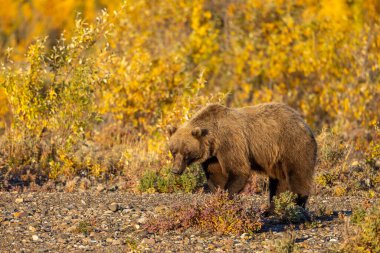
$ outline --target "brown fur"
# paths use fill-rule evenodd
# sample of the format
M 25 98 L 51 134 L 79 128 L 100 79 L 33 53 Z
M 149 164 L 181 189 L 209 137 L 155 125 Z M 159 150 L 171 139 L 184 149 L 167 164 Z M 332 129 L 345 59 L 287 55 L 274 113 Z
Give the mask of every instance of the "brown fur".
M 299 204 L 304 206 L 310 192 L 316 159 L 317 145 L 312 132 L 299 114 L 291 108 L 282 103 L 267 103 L 249 107 L 237 108 L 229 108 L 216 104 L 211 104 L 203 108 L 189 121 L 177 129 L 172 129 L 169 145 L 174 158 L 174 173 L 182 173 L 187 166 L 195 162 L 200 163 L 205 171 L 210 185 L 226 189 L 231 194 L 239 193 L 244 187 L 252 171 L 262 172 L 269 176 L 270 201 L 274 195 L 289 190 L 299 195 Z

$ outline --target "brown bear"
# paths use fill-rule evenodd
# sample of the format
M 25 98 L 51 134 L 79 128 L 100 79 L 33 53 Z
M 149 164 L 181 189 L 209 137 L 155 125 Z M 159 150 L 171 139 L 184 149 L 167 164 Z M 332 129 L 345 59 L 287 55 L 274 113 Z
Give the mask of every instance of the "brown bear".
M 169 127 L 169 147 L 174 159 L 174 163 L 172 172 L 176 174 L 182 174 L 186 167 L 193 163 L 201 164 L 207 177 L 209 188 L 214 191 L 218 187 L 225 189 L 231 195 L 239 193 L 244 187 L 252 171 L 265 173 L 269 178 L 269 202 L 272 202 L 273 196 L 288 190 L 297 194 L 297 204 L 305 207 L 311 188 L 317 156 L 317 144 L 311 130 L 299 114 L 293 108 L 281 103 L 264 103 L 253 106 L 240 108 L 230 108 L 217 104 L 208 105 L 195 114 L 191 119 L 179 128 Z

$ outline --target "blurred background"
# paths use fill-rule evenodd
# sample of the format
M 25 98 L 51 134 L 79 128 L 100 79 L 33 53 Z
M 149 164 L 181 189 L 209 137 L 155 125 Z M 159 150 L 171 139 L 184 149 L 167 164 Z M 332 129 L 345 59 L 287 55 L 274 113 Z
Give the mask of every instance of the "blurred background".
M 371 196 L 380 191 L 380 166 L 380 0 L 268 0 L 128 0 L 123 2 L 110 0 L 48 0 L 0 0 L 0 188 L 8 189 L 27 186 L 42 187 L 53 187 L 60 185 L 69 191 L 79 184 L 85 189 L 97 182 L 111 182 L 126 190 L 155 192 L 192 191 L 202 182 L 196 166 L 179 179 L 170 175 L 170 155 L 167 148 L 166 126 L 181 124 L 206 103 L 217 102 L 234 107 L 274 101 L 287 103 L 302 114 L 317 136 L 319 145 L 319 163 L 316 174 L 316 188 L 339 196 L 362 190 Z M 251 188 L 259 193 L 266 185 L 253 176 Z

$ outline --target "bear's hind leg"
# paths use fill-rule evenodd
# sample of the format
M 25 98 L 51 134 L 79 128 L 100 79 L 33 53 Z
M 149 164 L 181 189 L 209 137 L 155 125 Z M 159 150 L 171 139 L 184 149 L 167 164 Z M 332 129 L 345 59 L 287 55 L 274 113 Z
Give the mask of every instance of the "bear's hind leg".
M 276 194 L 279 181 L 277 179 L 269 178 L 269 205 L 271 206 L 273 199 L 273 198 Z
M 296 203 L 298 205 L 304 208 L 306 207 L 306 204 L 308 199 L 309 191 L 309 187 L 310 183 L 307 183 L 308 181 L 300 175 L 296 173 L 289 173 L 289 182 L 290 190 L 293 192 L 297 194 Z

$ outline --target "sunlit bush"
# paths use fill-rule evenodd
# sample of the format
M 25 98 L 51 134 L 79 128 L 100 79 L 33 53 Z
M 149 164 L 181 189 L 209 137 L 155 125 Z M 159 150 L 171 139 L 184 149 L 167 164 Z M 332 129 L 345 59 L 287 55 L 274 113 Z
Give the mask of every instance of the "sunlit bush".
M 214 232 L 220 234 L 238 234 L 247 233 L 252 234 L 260 230 L 263 225 L 259 215 L 259 211 L 255 210 L 253 211 L 248 208 L 241 199 L 230 199 L 227 192 L 218 191 L 215 195 L 210 196 L 202 203 L 197 203 L 171 207 L 163 213 L 159 214 L 155 217 L 151 217 L 145 227 L 147 231 L 155 233 L 160 232 L 167 232 L 173 230 L 178 230 L 182 231 L 191 228 L 197 228 L 205 231 Z
M 379 200 L 370 206 L 367 206 L 367 210 L 361 209 L 355 210 L 352 216 L 351 220 L 354 226 L 350 230 L 349 236 L 346 241 L 342 248 L 341 252 L 380 252 L 380 205 Z
M 102 46 L 101 40 L 105 40 L 104 35 L 107 25 L 107 13 L 98 18 L 97 26 L 89 25 L 78 18 L 73 35 L 68 39 L 63 35 L 52 49 L 46 47 L 46 39 L 39 39 L 29 47 L 26 57 L 27 65 L 22 66 L 7 64 L 1 69 L 4 79 L 2 84 L 8 95 L 8 99 L 13 116 L 12 128 L 7 133 L 7 139 L 3 148 L 9 162 L 9 166 L 14 169 L 18 166 L 24 166 L 29 165 L 42 170 L 49 168 L 51 172 L 57 171 L 57 175 L 50 175 L 54 178 L 61 173 L 68 174 L 75 174 L 74 162 L 70 158 L 72 154 L 76 150 L 78 143 L 82 141 L 99 119 L 95 102 L 95 93 L 103 84 L 107 83 L 108 74 L 95 65 L 96 56 L 92 54 L 97 48 Z
M 272 101 L 283 101 L 301 112 L 317 134 L 322 129 L 333 129 L 339 138 L 339 142 L 323 142 L 320 168 L 327 170 L 337 168 L 347 171 L 354 153 L 361 152 L 373 168 L 378 158 L 378 135 L 374 129 L 379 124 L 380 92 L 380 9 L 378 1 L 311 0 L 235 1 L 179 0 L 157 1 L 136 0 L 116 1 L 47 1 L 35 0 L 23 2 L 3 0 L 0 5 L 8 7 L 0 10 L 2 21 L 0 25 L 0 59 L 3 63 L 0 72 L 0 85 L 7 92 L 0 91 L 0 134 L 5 134 L 1 152 L 6 154 L 7 163 L 12 168 L 28 165 L 44 170 L 54 179 L 61 175 L 72 176 L 82 171 L 89 171 L 98 177 L 107 174 L 142 175 L 147 168 L 167 166 L 169 156 L 166 146 L 167 137 L 164 130 L 167 124 L 182 124 L 200 107 L 210 101 L 218 101 L 231 106 L 243 106 Z M 333 186 L 339 173 L 325 172 L 316 176 L 323 187 Z M 117 157 L 110 163 L 101 162 L 99 153 L 110 153 L 116 150 Z M 378 172 L 371 170 L 370 183 L 378 181 Z M 336 194 L 342 194 L 350 189 L 336 188 Z M 109 9 L 102 15 L 97 13 L 104 7 Z M 357 181 L 367 180 L 367 174 Z M 84 21 L 77 18 L 80 11 Z M 86 150 L 86 156 L 77 156 Z

